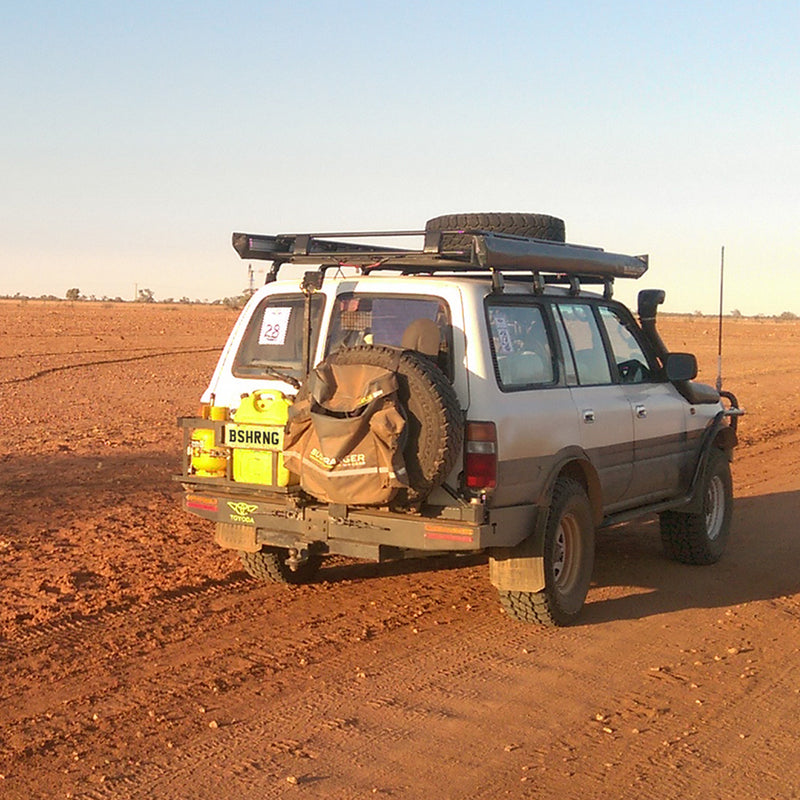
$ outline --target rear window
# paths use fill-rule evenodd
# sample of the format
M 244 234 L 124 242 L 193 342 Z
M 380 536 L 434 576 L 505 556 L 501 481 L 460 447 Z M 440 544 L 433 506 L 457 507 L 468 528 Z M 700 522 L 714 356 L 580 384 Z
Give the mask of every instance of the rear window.
M 362 345 L 382 345 L 416 350 L 431 358 L 452 380 L 452 332 L 450 311 L 446 302 L 438 297 L 343 293 L 337 296 L 331 316 L 326 352 L 331 353 L 341 348 Z
M 541 306 L 530 304 L 517 305 L 504 303 L 487 306 L 488 319 L 491 336 L 492 350 L 497 375 L 501 388 L 509 390 L 555 383 L 555 374 L 553 355 Z
M 233 373 L 240 377 L 274 377 L 284 374 L 298 379 L 303 377 L 303 336 L 306 298 L 303 294 L 270 295 L 261 301 L 251 317 L 235 359 Z M 323 294 L 314 294 L 311 299 L 312 345 L 311 353 L 315 352 L 325 299 Z

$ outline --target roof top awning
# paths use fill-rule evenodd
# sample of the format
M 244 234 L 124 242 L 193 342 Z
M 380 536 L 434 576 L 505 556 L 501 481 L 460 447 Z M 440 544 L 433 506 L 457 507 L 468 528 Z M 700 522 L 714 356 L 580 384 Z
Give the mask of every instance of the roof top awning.
M 564 243 L 478 230 L 460 231 L 402 231 L 287 234 L 271 235 L 233 233 L 232 245 L 242 258 L 273 261 L 277 265 L 285 263 L 359 267 L 367 271 L 384 269 L 418 273 L 495 271 L 561 274 L 602 278 L 639 278 L 649 268 L 647 255 L 632 256 L 607 252 L 600 248 Z M 423 249 L 407 249 L 343 240 L 363 238 L 375 239 L 388 238 L 396 239 L 411 236 L 424 237 Z M 451 233 L 471 233 L 472 245 L 465 250 L 446 250 L 442 248 L 442 235 Z

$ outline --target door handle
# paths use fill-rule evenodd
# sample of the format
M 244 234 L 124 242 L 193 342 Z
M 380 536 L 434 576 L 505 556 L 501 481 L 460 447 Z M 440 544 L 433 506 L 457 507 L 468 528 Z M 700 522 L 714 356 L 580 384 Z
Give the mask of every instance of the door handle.
M 593 409 L 585 409 L 582 413 L 584 423 L 590 424 L 595 422 L 595 413 Z
M 637 418 L 643 419 L 647 417 L 647 410 L 644 404 L 637 404 L 635 407 L 635 411 Z

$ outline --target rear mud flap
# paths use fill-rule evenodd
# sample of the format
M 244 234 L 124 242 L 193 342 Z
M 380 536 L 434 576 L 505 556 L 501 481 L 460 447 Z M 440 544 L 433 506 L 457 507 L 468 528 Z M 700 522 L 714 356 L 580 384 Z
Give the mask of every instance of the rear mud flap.
M 256 528 L 252 526 L 221 522 L 217 522 L 214 537 L 215 543 L 224 548 L 247 552 L 256 552 L 260 550 L 261 546 L 256 539 Z
M 537 520 L 531 535 L 518 544 L 512 547 L 493 548 L 489 550 L 489 573 L 490 581 L 499 591 L 528 592 L 537 592 L 545 589 L 544 550 L 544 535 L 547 516 L 547 511 L 537 514 Z

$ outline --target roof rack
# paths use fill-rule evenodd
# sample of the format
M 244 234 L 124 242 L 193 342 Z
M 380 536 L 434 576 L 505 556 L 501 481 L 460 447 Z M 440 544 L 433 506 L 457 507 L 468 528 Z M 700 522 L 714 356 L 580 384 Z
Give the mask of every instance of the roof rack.
M 265 235 L 233 233 L 232 244 L 242 259 L 259 259 L 272 261 L 274 265 L 267 280 L 274 280 L 281 265 L 285 263 L 319 265 L 324 268 L 348 266 L 361 268 L 365 273 L 378 269 L 400 271 L 405 274 L 431 274 L 441 272 L 527 272 L 604 279 L 641 277 L 648 268 L 648 255 L 631 256 L 607 252 L 599 248 L 478 230 L 463 229 L 450 231 L 400 231 L 319 233 Z M 425 237 L 422 250 L 346 242 L 341 239 L 366 238 L 398 238 L 410 236 Z M 470 248 L 454 250 L 443 248 L 447 234 L 469 234 L 472 238 Z

